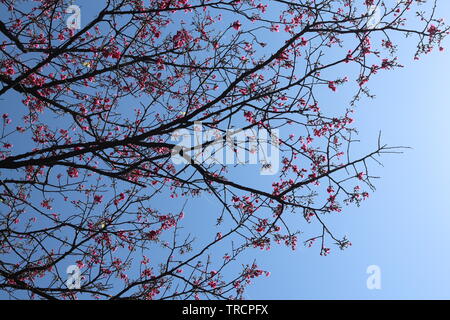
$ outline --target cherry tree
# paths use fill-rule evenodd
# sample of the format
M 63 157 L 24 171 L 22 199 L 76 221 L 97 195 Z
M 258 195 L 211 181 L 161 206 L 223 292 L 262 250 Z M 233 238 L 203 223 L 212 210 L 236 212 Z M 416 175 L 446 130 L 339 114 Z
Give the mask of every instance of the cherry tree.
M 0 74 L 3 115 L 0 145 L 0 287 L 4 296 L 44 299 L 243 299 L 245 288 L 256 278 L 270 273 L 251 259 L 250 251 L 285 245 L 295 249 L 299 243 L 325 256 L 334 248 L 344 249 L 351 245 L 347 237 L 335 233 L 327 224 L 328 215 L 341 215 L 347 204 L 359 205 L 374 189 L 370 166 L 379 162 L 378 156 L 399 151 L 378 141 L 371 153 L 354 157 L 349 148 L 354 145 L 353 113 L 361 98 L 373 96 L 367 87 L 373 75 L 402 67 L 396 56 L 398 44 L 412 43 L 415 60 L 440 46 L 449 29 L 436 14 L 436 1 L 414 0 L 224 0 L 109 0 L 76 5 L 63 0 L 1 1 Z M 236 173 L 249 159 L 236 166 L 212 161 L 197 161 L 191 157 L 195 148 L 201 153 L 212 145 L 229 143 L 227 136 L 231 128 L 269 132 L 266 142 L 280 150 L 279 171 L 263 179 L 271 179 L 269 186 L 256 185 L 248 176 Z M 198 146 L 179 148 L 180 134 L 194 136 L 198 124 L 215 134 Z M 215 222 L 202 228 L 207 236 L 197 240 L 187 218 L 202 224 L 204 214 Z M 215 203 L 201 213 L 190 204 L 203 199 Z M 252 153 L 250 146 L 231 143 L 231 150 L 237 154 Z M 79 276 L 78 286 L 67 283 L 69 265 L 76 265 L 73 276 Z M 337 99 L 350 91 L 351 95 L 344 104 Z M 377 10 L 377 22 L 373 22 L 374 5 Z M 263 163 L 270 168 L 277 163 Z

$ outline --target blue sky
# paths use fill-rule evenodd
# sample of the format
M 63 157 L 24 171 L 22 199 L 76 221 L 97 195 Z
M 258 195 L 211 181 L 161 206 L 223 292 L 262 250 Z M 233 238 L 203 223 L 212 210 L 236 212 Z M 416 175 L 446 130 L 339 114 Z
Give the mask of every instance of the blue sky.
M 450 152 L 450 91 L 449 87 L 450 51 L 436 52 L 413 62 L 411 50 L 400 51 L 400 61 L 406 67 L 392 72 L 381 73 L 371 80 L 370 88 L 377 97 L 373 100 L 366 99 L 361 102 L 355 117 L 361 143 L 372 149 L 376 144 L 378 133 L 381 129 L 383 142 L 393 146 L 406 146 L 411 147 L 399 155 L 387 155 L 382 158 L 383 167 L 371 166 L 381 178 L 376 183 L 377 191 L 358 208 L 353 206 L 347 207 L 341 215 L 328 220 L 336 232 L 348 235 L 353 245 L 344 251 L 335 251 L 327 257 L 320 257 L 316 250 L 302 248 L 294 252 L 286 248 L 274 247 L 269 255 L 264 253 L 255 255 L 258 261 L 273 272 L 269 278 L 257 282 L 247 291 L 248 298 L 263 299 L 450 299 L 450 208 L 450 169 L 448 163 Z M 369 290 L 366 286 L 367 277 L 366 270 L 369 265 L 379 265 L 381 272 L 381 290 Z M 441 0 L 437 11 L 446 21 L 450 20 L 450 2 Z
M 307 249 L 300 245 L 297 252 L 283 246 L 273 246 L 270 252 L 251 250 L 246 253 L 244 262 L 251 262 L 254 257 L 261 267 L 270 271 L 271 276 L 254 282 L 247 290 L 246 298 L 251 299 L 450 299 L 450 211 L 448 207 L 450 198 L 450 170 L 447 162 L 450 157 L 450 91 L 448 77 L 450 70 L 450 51 L 436 52 L 413 62 L 413 53 L 407 45 L 400 52 L 400 61 L 406 68 L 380 73 L 371 80 L 370 87 L 377 98 L 373 100 L 365 99 L 360 102 L 355 116 L 361 142 L 357 150 L 360 154 L 375 147 L 379 131 L 381 130 L 383 142 L 393 146 L 401 145 L 411 147 L 399 155 L 386 155 L 381 159 L 384 167 L 372 166 L 371 170 L 381 177 L 376 183 L 377 191 L 359 207 L 349 206 L 341 213 L 328 216 L 327 223 L 339 235 L 347 235 L 354 245 L 341 252 L 333 246 L 331 255 L 324 257 L 320 256 L 317 248 Z M 190 203 L 188 210 L 194 214 L 186 217 L 186 229 L 199 231 L 199 236 L 215 234 L 215 230 L 203 228 L 211 225 L 216 217 L 208 214 L 215 206 L 204 198 Z M 382 289 L 369 291 L 366 286 L 366 268 L 371 265 L 380 266 Z M 169 202 L 162 196 L 155 205 L 167 209 L 179 210 L 184 203 L 177 201 Z M 439 15 L 450 21 L 450 2 L 441 0 L 438 9 Z M 410 41 L 401 40 L 400 45 Z
M 450 235 L 448 231 L 450 223 L 450 210 L 447 203 L 450 197 L 450 172 L 448 161 L 450 154 L 450 94 L 448 76 L 450 69 L 450 51 L 435 52 L 417 61 L 413 61 L 414 41 L 399 38 L 399 61 L 405 68 L 382 72 L 371 79 L 369 86 L 376 99 L 362 99 L 355 113 L 355 125 L 359 131 L 358 139 L 362 142 L 354 149 L 355 155 L 363 155 L 365 151 L 371 151 L 376 147 L 378 135 L 381 130 L 382 142 L 392 146 L 407 146 L 403 154 L 386 155 L 381 158 L 382 168 L 372 162 L 371 174 L 382 177 L 375 182 L 377 189 L 360 207 L 352 206 L 345 207 L 342 213 L 327 216 L 327 223 L 338 236 L 347 235 L 353 245 L 342 252 L 332 245 L 332 253 L 326 257 L 320 256 L 318 248 L 305 248 L 300 244 L 296 252 L 284 246 L 272 246 L 271 251 L 249 250 L 242 262 L 250 262 L 255 258 L 261 267 L 271 272 L 270 277 L 256 280 L 246 291 L 246 298 L 251 299 L 450 299 Z M 212 231 L 201 229 L 210 226 L 207 221 L 214 206 L 204 198 L 199 203 L 191 201 L 190 208 L 193 216 L 186 218 L 187 227 L 198 228 L 200 236 Z M 368 275 L 365 270 L 372 265 L 378 265 L 381 271 L 381 290 L 369 290 L 366 285 Z M 254 179 L 257 168 L 245 168 L 251 184 L 264 186 L 268 177 Z M 450 2 L 440 1 L 437 15 L 450 20 Z M 322 107 L 332 107 L 336 96 L 326 93 L 326 97 L 320 100 Z M 312 232 L 306 228 L 301 224 L 300 231 Z

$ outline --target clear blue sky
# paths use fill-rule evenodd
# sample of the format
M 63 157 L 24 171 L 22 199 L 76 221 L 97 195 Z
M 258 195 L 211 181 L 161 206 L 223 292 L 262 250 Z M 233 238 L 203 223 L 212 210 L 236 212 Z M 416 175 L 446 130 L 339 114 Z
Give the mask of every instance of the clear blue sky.
M 413 61 L 413 41 L 400 38 L 399 60 L 406 68 L 381 72 L 370 81 L 369 86 L 376 99 L 363 99 L 359 104 L 355 116 L 361 142 L 355 150 L 356 155 L 375 149 L 379 132 L 382 131 L 382 141 L 392 146 L 406 146 L 411 147 L 399 155 L 386 155 L 381 159 L 383 167 L 372 166 L 370 172 L 381 177 L 376 183 L 377 191 L 359 207 L 353 206 L 345 207 L 342 214 L 327 215 L 327 222 L 338 236 L 348 235 L 353 245 L 343 252 L 331 245 L 332 253 L 326 257 L 320 256 L 318 248 L 306 248 L 299 245 L 297 252 L 283 246 L 275 246 L 268 252 L 257 249 L 248 251 L 242 263 L 255 259 L 261 267 L 272 272 L 270 277 L 256 280 L 247 290 L 246 298 L 252 299 L 450 299 L 450 210 L 448 206 L 450 198 L 450 169 L 448 165 L 450 154 L 450 82 L 448 78 L 450 71 L 450 48 L 443 52 L 435 52 L 417 61 Z M 186 219 L 190 226 L 202 233 L 208 234 L 212 229 L 199 230 L 210 225 L 206 221 L 214 204 L 204 200 L 191 203 L 191 212 L 197 214 Z M 381 290 L 369 290 L 366 285 L 367 275 L 366 270 L 369 265 L 378 265 L 381 270 Z M 443 0 L 439 2 L 438 15 L 450 21 L 450 1 Z M 333 105 L 335 96 L 330 96 L 329 101 L 321 99 L 321 106 Z M 266 178 L 259 177 L 262 186 Z M 254 175 L 247 173 L 250 179 L 255 179 Z
M 335 251 L 327 257 L 320 257 L 316 250 L 301 248 L 295 253 L 286 248 L 274 247 L 269 255 L 257 252 L 256 259 L 273 272 L 269 278 L 256 282 L 248 291 L 248 298 L 263 299 L 450 299 L 450 163 L 450 47 L 444 52 L 436 52 L 417 61 L 412 60 L 411 50 L 400 51 L 400 61 L 405 65 L 404 69 L 381 73 L 371 80 L 370 86 L 377 99 L 361 102 L 356 114 L 356 126 L 360 132 L 358 138 L 369 148 L 375 147 L 379 129 L 382 133 L 383 142 L 393 146 L 401 145 L 412 147 L 400 155 L 387 155 L 382 158 L 384 167 L 374 168 L 381 178 L 376 183 L 377 191 L 359 207 L 348 206 L 343 214 L 329 221 L 336 231 L 348 235 L 354 245 L 343 251 Z M 368 290 L 366 286 L 366 268 L 370 265 L 378 265 L 381 269 L 381 290 Z M 450 22 L 450 2 L 439 1 L 438 14 Z
M 387 155 L 382 158 L 383 167 L 372 166 L 372 171 L 382 177 L 376 182 L 377 190 L 358 208 L 354 206 L 346 207 L 342 214 L 329 216 L 327 222 L 338 235 L 348 235 L 353 244 L 350 248 L 340 252 L 335 246 L 330 256 L 322 257 L 317 249 L 307 249 L 300 245 L 297 252 L 283 246 L 273 246 L 269 253 L 254 249 L 246 253 L 244 262 L 251 262 L 254 257 L 264 269 L 271 271 L 271 277 L 258 280 L 248 288 L 246 298 L 251 299 L 418 299 L 450 299 L 450 208 L 450 169 L 448 164 L 450 156 L 450 83 L 448 76 L 450 72 L 450 46 L 447 51 L 434 53 L 414 62 L 411 50 L 400 51 L 400 61 L 406 67 L 392 72 L 381 72 L 371 80 L 370 87 L 377 96 L 375 100 L 364 99 L 357 110 L 355 126 L 359 128 L 360 152 L 374 148 L 380 129 L 385 143 L 393 146 L 400 145 L 412 147 L 400 155 Z M 217 218 L 208 214 L 215 206 L 203 199 L 192 203 L 188 210 L 195 214 L 186 217 L 186 228 L 202 228 L 207 225 L 206 220 Z M 368 290 L 366 286 L 366 268 L 370 265 L 378 265 L 381 269 L 382 290 Z M 450 21 L 450 3 L 446 0 L 441 0 L 438 10 L 439 15 Z M 161 198 L 157 205 L 167 208 L 181 209 L 182 203 Z M 207 229 L 201 232 L 216 234 L 214 230 Z

